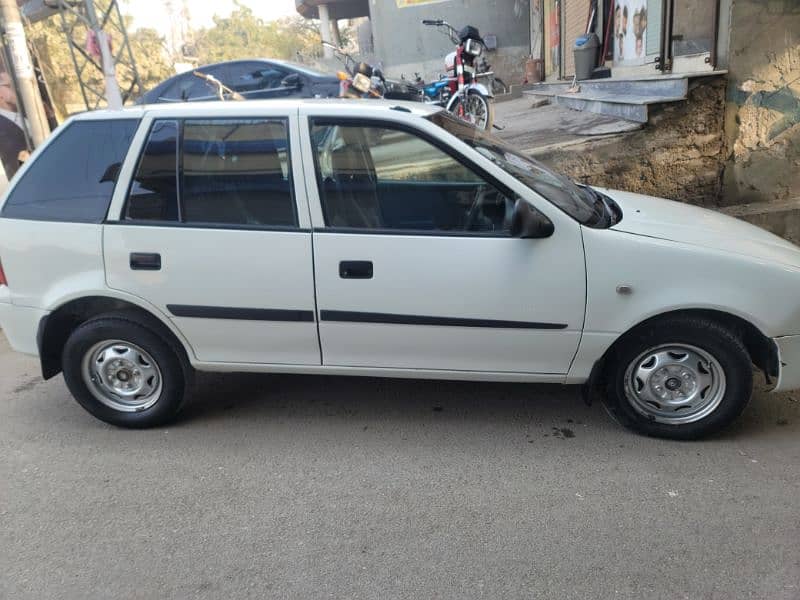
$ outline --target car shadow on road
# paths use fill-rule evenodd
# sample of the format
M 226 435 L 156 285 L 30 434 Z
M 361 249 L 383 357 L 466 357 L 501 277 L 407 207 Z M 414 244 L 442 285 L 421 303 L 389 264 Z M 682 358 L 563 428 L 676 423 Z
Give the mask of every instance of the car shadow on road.
M 597 400 L 589 407 L 584 402 L 578 386 L 375 378 L 364 377 L 199 373 L 186 406 L 177 426 L 225 420 L 246 421 L 251 423 L 300 420 L 309 423 L 375 423 L 416 424 L 458 422 L 470 425 L 491 423 L 509 425 L 537 426 L 544 435 L 569 439 L 580 431 L 606 432 L 620 429 Z M 800 434 L 800 401 L 788 394 L 769 394 L 762 381 L 756 385 L 753 399 L 743 415 L 731 427 L 712 439 L 723 441 L 770 435 L 774 432 Z
M 414 421 L 449 418 L 483 421 L 488 419 L 500 421 L 530 420 L 611 423 L 600 404 L 590 407 L 584 403 L 578 386 L 375 378 L 363 377 L 199 373 L 195 381 L 190 400 L 184 410 L 182 423 L 231 418 L 265 419 L 284 418 L 344 418 L 395 419 Z

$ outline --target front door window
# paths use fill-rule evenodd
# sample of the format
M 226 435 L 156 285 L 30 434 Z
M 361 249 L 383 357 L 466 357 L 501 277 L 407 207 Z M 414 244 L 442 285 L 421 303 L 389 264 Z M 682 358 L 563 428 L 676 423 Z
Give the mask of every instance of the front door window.
M 435 145 L 407 131 L 385 127 L 338 124 L 314 124 L 312 130 L 318 171 L 321 200 L 327 226 L 341 228 L 416 231 L 474 234 L 508 235 L 511 216 L 515 199 Z

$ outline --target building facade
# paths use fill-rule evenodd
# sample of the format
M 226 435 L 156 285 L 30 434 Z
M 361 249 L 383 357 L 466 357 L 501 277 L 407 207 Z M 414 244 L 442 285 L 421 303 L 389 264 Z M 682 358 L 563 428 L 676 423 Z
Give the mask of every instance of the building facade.
M 569 169 L 569 161 L 583 161 L 586 182 L 607 179 L 608 173 L 599 175 L 611 161 L 623 184 L 634 190 L 637 182 L 650 181 L 653 187 L 640 190 L 716 206 L 758 205 L 756 210 L 771 210 L 767 205 L 778 204 L 796 230 L 800 228 L 800 0 L 540 0 L 327 0 L 332 15 L 338 3 L 353 16 L 369 17 L 375 57 L 383 62 L 389 75 L 413 77 L 415 71 L 429 78 L 443 70 L 443 58 L 452 48 L 450 42 L 435 30 L 421 25 L 422 19 L 443 18 L 457 27 L 468 23 L 497 38 L 498 49 L 488 57 L 496 71 L 510 85 L 525 81 L 525 62 L 534 58 L 546 80 L 570 80 L 575 70 L 571 51 L 576 38 L 592 30 L 601 43 L 600 60 L 616 79 L 647 79 L 667 77 L 691 77 L 689 98 L 673 107 L 638 133 L 639 147 L 625 139 L 606 156 L 559 156 L 558 161 L 565 169 L 579 175 L 582 168 Z M 296 0 L 300 13 L 311 17 L 322 0 Z M 684 181 L 678 191 L 658 186 Z M 673 173 L 675 167 L 685 163 L 684 173 Z M 680 129 L 692 123 L 691 132 Z
M 443 19 L 458 29 L 466 25 L 476 26 L 483 36 L 492 35 L 497 41 L 497 49 L 490 52 L 487 58 L 496 72 L 509 83 L 521 83 L 524 77 L 525 63 L 531 53 L 531 25 L 530 0 L 364 0 L 358 3 L 351 0 L 296 0 L 298 12 L 306 17 L 322 19 L 326 11 L 330 19 L 368 17 L 372 33 L 372 48 L 364 52 L 369 58 L 382 63 L 388 76 L 414 78 L 414 73 L 419 73 L 427 80 L 438 77 L 444 70 L 444 57 L 455 48 L 449 39 L 434 28 L 422 25 L 422 19 Z M 323 37 L 329 33 L 321 22 Z M 359 31 L 359 41 L 365 36 Z M 318 12 L 323 5 L 323 13 Z

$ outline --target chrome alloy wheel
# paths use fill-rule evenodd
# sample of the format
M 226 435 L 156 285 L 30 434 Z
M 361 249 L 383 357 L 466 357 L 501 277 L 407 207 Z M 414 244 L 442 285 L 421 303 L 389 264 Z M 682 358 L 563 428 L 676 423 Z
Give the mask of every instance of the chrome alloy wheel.
M 106 340 L 96 344 L 87 351 L 82 362 L 82 376 L 85 384 L 94 397 L 105 405 L 115 410 L 125 412 L 138 412 L 150 408 L 158 401 L 162 388 L 162 377 L 159 367 L 149 354 L 139 347 L 129 342 L 117 340 Z
M 685 344 L 666 344 L 647 350 L 634 359 L 626 369 L 624 384 L 626 399 L 638 413 L 659 423 L 678 425 L 699 421 L 716 410 L 725 395 L 726 383 L 724 371 L 711 354 L 697 347 Z

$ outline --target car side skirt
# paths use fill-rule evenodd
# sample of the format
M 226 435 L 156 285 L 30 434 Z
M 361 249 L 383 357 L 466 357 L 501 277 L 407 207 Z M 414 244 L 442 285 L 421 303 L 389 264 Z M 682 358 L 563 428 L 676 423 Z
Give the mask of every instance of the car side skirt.
M 544 383 L 565 383 L 565 374 L 549 373 L 489 372 L 479 371 L 455 371 L 424 369 L 413 369 L 358 367 L 323 365 L 259 364 L 247 363 L 228 363 L 194 362 L 192 366 L 199 371 L 216 372 L 239 372 L 276 373 L 306 375 L 335 375 L 392 378 L 497 382 Z

